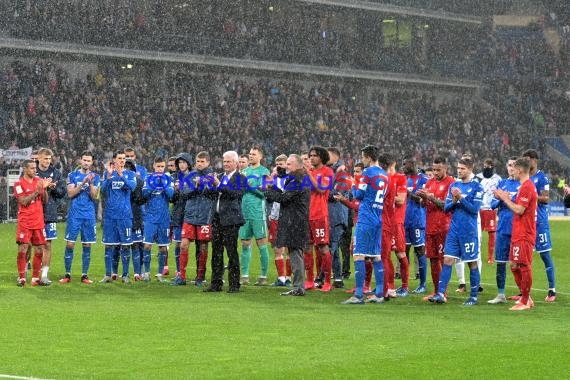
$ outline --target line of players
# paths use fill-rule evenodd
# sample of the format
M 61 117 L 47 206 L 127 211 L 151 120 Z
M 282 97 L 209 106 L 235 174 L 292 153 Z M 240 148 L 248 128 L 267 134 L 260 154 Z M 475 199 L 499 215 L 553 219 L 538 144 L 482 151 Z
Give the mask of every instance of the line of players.
M 155 242 L 159 247 L 157 280 L 164 282 L 163 275 L 168 274 L 168 247 L 171 240 L 175 242 L 176 275 L 171 284 L 185 286 L 190 242 L 196 241 L 196 285 L 201 285 L 205 279 L 208 245 L 211 238 L 211 218 L 212 200 L 202 192 L 182 186 L 181 191 L 177 182 L 160 189 L 150 189 L 143 179 L 147 176 L 145 168 L 135 163 L 135 150 L 128 148 L 115 153 L 102 179 L 90 170 L 94 157 L 88 151 L 82 154 L 79 168 L 68 175 L 67 194 L 70 200 L 65 238 L 67 242 L 64 258 L 66 274 L 61 283 L 71 282 L 71 267 L 75 242 L 80 232 L 83 249 L 81 282 L 92 283 L 88 276 L 91 244 L 96 242 L 96 215 L 99 192 L 105 200 L 103 218 L 106 275 L 101 282 L 109 282 L 117 278 L 119 257 L 123 264 L 122 280 L 129 283 L 129 258 L 133 259 L 135 281 L 150 280 L 150 251 Z M 394 284 L 395 272 L 390 255 L 383 255 L 384 277 L 383 294 L 386 299 L 407 295 L 409 271 L 408 254 L 412 246 L 417 259 L 420 284 L 413 293 L 426 292 L 427 256 L 430 260 L 431 274 L 435 290 L 440 284 L 445 240 L 449 226 L 450 214 L 444 211 L 445 197 L 455 181 L 447 173 L 447 165 L 443 159 L 434 160 L 432 180 L 417 170 L 413 159 L 404 160 L 403 175 L 395 172 L 396 161 L 389 156 L 389 161 L 381 163 L 390 178 L 383 211 L 382 244 L 383 252 L 395 250 L 400 267 L 402 286 L 396 290 Z M 343 287 L 342 279 L 350 272 L 345 253 L 341 264 L 339 246 L 350 234 L 348 211 L 358 209 L 358 204 L 340 184 L 327 182 L 350 177 L 340 159 L 340 152 L 334 148 L 314 147 L 302 156 L 313 187 L 310 210 L 311 240 L 313 244 L 305 250 L 306 290 L 317 289 L 326 292 L 332 289 L 331 276 L 336 287 Z M 252 190 L 243 195 L 242 208 L 246 223 L 240 230 L 239 236 L 242 242 L 241 281 L 246 286 L 249 282 L 249 264 L 251 256 L 251 240 L 255 238 L 260 252 L 261 272 L 255 285 L 267 285 L 268 259 L 267 234 L 271 238 L 276 230 L 278 219 L 278 204 L 273 204 L 267 221 L 265 200 L 261 191 Z M 51 151 L 42 148 L 38 153 L 38 177 L 52 179 L 46 188 L 47 201 L 44 206 L 46 244 L 39 244 L 33 259 L 32 285 L 49 285 L 48 273 L 51 242 L 55 237 L 55 200 L 66 195 L 61 189 L 61 180 L 51 165 Z M 532 161 L 531 174 L 539 194 L 537 249 L 546 265 L 549 282 L 547 301 L 555 301 L 554 270 L 550 253 L 550 236 L 545 206 L 548 201 L 548 178 L 537 169 L 538 153 L 530 150 L 524 153 Z M 491 160 L 486 160 L 482 174 L 475 176 L 470 172 L 468 180 L 480 182 L 483 187 L 481 213 L 483 229 L 489 232 L 489 263 L 494 247 L 496 214 L 492 207 L 504 211 L 506 207 L 492 196 L 501 179 L 493 171 Z M 499 218 L 499 238 L 496 243 L 498 296 L 491 303 L 505 302 L 504 288 L 505 266 L 505 242 L 509 235 L 506 218 Z M 277 176 L 279 168 L 284 168 L 285 156 L 278 157 L 273 173 L 261 165 L 263 150 L 255 146 L 240 167 L 244 175 Z M 153 173 L 169 172 L 176 179 L 179 173 L 190 175 L 193 163 L 191 155 L 183 153 L 165 163 L 163 159 L 154 160 Z M 286 286 L 290 283 L 290 265 L 282 247 L 274 247 L 278 278 L 273 285 Z M 193 174 L 197 177 L 213 173 L 207 152 L 199 152 Z M 20 275 L 19 285 L 26 284 L 21 269 L 21 253 L 28 245 L 18 234 L 19 247 L 18 264 Z M 372 263 L 368 264 L 366 287 L 369 292 Z M 43 258 L 42 277 L 38 278 L 38 264 Z M 465 289 L 461 267 L 459 292 Z M 364 168 L 358 163 L 355 167 L 355 176 Z M 480 236 L 478 232 L 476 250 L 479 254 Z M 313 246 L 316 253 L 316 273 Z M 249 183 L 253 188 L 260 183 Z M 133 218 L 124 217 L 133 213 Z

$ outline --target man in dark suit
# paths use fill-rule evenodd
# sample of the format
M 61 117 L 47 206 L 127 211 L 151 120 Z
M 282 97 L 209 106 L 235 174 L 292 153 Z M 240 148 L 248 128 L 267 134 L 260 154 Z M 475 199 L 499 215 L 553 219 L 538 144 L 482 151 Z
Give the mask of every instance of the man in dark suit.
M 279 224 L 277 230 L 277 235 L 276 246 L 281 247 L 287 247 L 289 254 L 293 276 L 293 289 L 287 292 L 281 293 L 281 295 L 294 296 L 303 296 L 305 293 L 304 285 L 305 279 L 304 256 L 303 249 L 309 242 L 309 218 L 310 186 L 303 183 L 303 178 L 306 173 L 303 167 L 303 160 L 299 155 L 293 154 L 288 157 L 286 164 L 287 175 L 282 189 L 275 186 L 265 192 L 267 200 L 280 203 L 280 209 Z
M 228 257 L 228 267 L 229 293 L 238 293 L 240 288 L 240 266 L 237 248 L 239 227 L 245 223 L 242 213 L 241 205 L 244 188 L 243 179 L 238 170 L 239 155 L 234 150 L 223 153 L 223 163 L 224 173 L 222 177 L 215 176 L 213 180 L 213 188 L 206 192 L 214 198 L 212 211 L 214 215 L 212 225 L 213 234 L 212 241 L 212 258 L 211 262 L 212 272 L 211 286 L 203 291 L 210 292 L 217 292 L 222 291 L 224 269 L 223 254 L 225 247 Z

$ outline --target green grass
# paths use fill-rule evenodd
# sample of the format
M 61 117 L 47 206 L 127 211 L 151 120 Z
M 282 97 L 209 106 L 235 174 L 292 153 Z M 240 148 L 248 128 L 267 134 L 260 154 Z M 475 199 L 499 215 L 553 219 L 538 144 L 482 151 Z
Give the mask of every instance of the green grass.
M 529 312 L 516 313 L 508 311 L 508 306 L 490 306 L 485 301 L 495 296 L 494 267 L 485 264 L 482 281 L 485 285 L 480 306 L 464 309 L 461 304 L 465 297 L 452 293 L 448 305 L 434 305 L 422 302 L 416 295 L 381 305 L 346 306 L 338 304 L 348 296 L 338 289 L 329 294 L 312 292 L 303 298 L 279 297 L 279 288 L 246 286 L 241 294 L 206 294 L 193 286 L 173 287 L 155 282 L 124 285 L 120 283 L 83 285 L 76 280 L 68 285 L 55 284 L 45 288 L 16 288 L 16 249 L 13 224 L 0 225 L 0 236 L 4 246 L 0 261 L 0 374 L 56 379 L 101 378 L 235 379 L 396 378 L 567 378 L 570 368 L 570 339 L 568 335 L 570 282 L 570 236 L 567 222 L 552 222 L 558 296 L 555 304 L 544 303 L 546 284 L 543 264 L 535 254 L 533 295 L 537 306 Z M 55 241 L 50 275 L 53 281 L 63 275 L 63 240 Z M 103 249 L 98 243 L 93 252 L 91 275 L 95 281 L 103 275 Z M 74 274 L 80 273 L 80 248 L 76 247 Z M 258 272 L 258 255 L 254 252 L 251 272 L 254 277 Z M 514 293 L 512 276 L 508 273 L 509 293 Z M 59 235 L 63 235 L 64 225 L 58 225 Z M 153 256 L 153 271 L 157 261 Z

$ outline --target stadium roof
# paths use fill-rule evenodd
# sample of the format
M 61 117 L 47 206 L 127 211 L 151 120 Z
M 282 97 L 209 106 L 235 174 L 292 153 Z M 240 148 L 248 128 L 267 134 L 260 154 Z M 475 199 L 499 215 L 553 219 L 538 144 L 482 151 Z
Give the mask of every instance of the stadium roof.
M 462 22 L 477 24 L 482 24 L 482 18 L 475 16 L 458 14 L 439 10 L 431 10 L 418 8 L 397 6 L 393 5 L 376 3 L 368 1 L 358 0 L 297 0 L 301 2 L 325 5 L 376 11 L 380 12 L 400 15 L 415 16 L 428 18 Z
M 466 90 L 479 90 L 480 82 L 459 79 L 453 80 L 408 74 L 317 66 L 245 59 L 155 51 L 116 48 L 77 44 L 6 38 L 0 38 L 0 49 L 9 49 L 15 51 L 22 51 L 41 52 L 57 54 L 78 55 L 148 61 L 224 67 L 235 69 L 319 76 L 379 81 L 426 86 L 434 86 L 451 89 Z

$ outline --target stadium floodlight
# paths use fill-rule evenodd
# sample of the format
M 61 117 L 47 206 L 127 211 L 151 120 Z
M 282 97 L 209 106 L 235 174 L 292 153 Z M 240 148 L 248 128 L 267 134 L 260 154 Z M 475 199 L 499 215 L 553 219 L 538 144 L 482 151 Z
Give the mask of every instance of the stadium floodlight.
M 126 65 L 127 70 L 128 69 L 132 69 L 133 67 L 133 65 L 129 63 L 129 64 Z
M 393 23 L 396 21 L 392 19 L 385 19 L 381 22 L 386 23 Z

